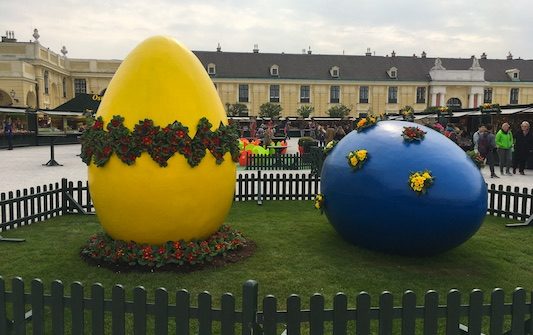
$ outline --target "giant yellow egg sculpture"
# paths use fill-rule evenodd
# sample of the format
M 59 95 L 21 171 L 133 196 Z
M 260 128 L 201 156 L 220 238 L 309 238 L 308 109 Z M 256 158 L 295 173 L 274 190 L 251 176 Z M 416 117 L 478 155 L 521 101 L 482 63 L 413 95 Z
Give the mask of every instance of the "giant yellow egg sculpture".
M 169 158 L 165 167 L 160 166 L 148 152 L 143 152 L 129 166 L 112 152 L 105 165 L 98 166 L 92 161 L 88 167 L 89 188 L 97 215 L 103 228 L 112 238 L 140 243 L 162 244 L 168 241 L 203 239 L 215 232 L 223 223 L 232 203 L 235 184 L 236 166 L 227 150 L 220 155 L 218 162 L 214 155 L 206 149 L 206 153 L 196 166 L 192 166 L 185 156 L 177 152 Z M 103 132 L 116 114 L 122 116 L 124 127 L 131 131 L 143 120 L 148 119 L 161 129 L 177 121 L 188 128 L 188 136 L 195 137 L 200 119 L 205 117 L 213 126 L 207 131 L 215 131 L 221 124 L 228 125 L 225 112 L 214 86 L 202 65 L 195 55 L 177 41 L 168 37 L 154 36 L 139 44 L 123 61 L 109 85 L 96 115 L 101 118 Z

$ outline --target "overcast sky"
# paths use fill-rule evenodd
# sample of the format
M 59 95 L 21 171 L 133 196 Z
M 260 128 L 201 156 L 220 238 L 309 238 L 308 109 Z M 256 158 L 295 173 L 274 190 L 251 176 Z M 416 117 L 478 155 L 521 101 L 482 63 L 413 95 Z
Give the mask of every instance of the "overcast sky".
M 505 58 L 509 51 L 517 58 L 533 59 L 533 2 L 526 0 L 505 1 L 501 0 L 346 0 L 329 1 L 307 0 L 160 0 L 94 1 L 68 0 L 64 1 L 4 0 L 0 7 L 0 34 L 5 35 L 5 30 L 13 30 L 18 41 L 31 41 L 34 27 L 39 30 L 41 44 L 58 53 L 64 44 L 69 52 L 67 57 L 75 58 L 123 59 L 133 47 L 147 37 L 160 34 L 172 36 L 193 50 L 215 50 L 219 42 L 223 51 L 250 52 L 257 43 L 261 52 L 276 53 L 299 53 L 310 46 L 314 54 L 340 54 L 363 55 L 368 47 L 378 55 L 390 54 L 394 49 L 397 55 L 409 56 L 426 51 L 429 57 L 455 57 L 466 58 L 486 52 L 489 58 Z

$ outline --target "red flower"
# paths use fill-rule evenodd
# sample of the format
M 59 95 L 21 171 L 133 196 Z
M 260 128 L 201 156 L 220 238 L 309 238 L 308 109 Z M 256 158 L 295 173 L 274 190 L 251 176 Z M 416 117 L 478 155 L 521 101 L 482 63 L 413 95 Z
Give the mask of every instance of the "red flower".
M 94 123 L 92 128 L 96 130 L 103 129 L 103 122 L 99 120 L 96 120 L 95 123 Z
M 109 156 L 111 154 L 112 150 L 112 148 L 108 146 L 105 146 L 103 149 L 103 153 L 105 156 Z
M 120 125 L 120 121 L 116 119 L 113 119 L 111 122 L 112 126 L 114 127 L 118 127 Z
M 142 138 L 142 142 L 144 145 L 148 145 L 147 146 L 152 144 L 152 139 L 150 137 L 146 136 Z
M 185 132 L 181 130 L 177 131 L 177 134 L 178 138 L 183 138 L 185 136 Z

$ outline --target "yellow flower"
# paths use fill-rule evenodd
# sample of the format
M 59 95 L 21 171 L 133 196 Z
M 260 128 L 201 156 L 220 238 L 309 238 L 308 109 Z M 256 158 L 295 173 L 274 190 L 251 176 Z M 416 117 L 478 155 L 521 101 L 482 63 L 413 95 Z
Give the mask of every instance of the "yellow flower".
M 367 150 L 363 150 L 365 149 L 361 150 L 360 150 L 356 152 L 357 159 L 361 161 L 365 160 L 367 156 Z
M 321 205 L 320 207 L 320 202 L 318 201 L 315 202 L 315 207 L 316 209 L 320 209 Z
M 352 166 L 356 166 L 358 163 L 358 158 L 354 155 L 355 156 L 351 156 L 350 159 L 350 163 Z
M 365 125 L 367 122 L 366 118 L 361 119 L 359 122 L 358 120 L 357 127 L 361 127 Z
M 426 179 L 431 179 L 431 175 L 426 171 L 427 172 L 424 172 L 422 176 Z

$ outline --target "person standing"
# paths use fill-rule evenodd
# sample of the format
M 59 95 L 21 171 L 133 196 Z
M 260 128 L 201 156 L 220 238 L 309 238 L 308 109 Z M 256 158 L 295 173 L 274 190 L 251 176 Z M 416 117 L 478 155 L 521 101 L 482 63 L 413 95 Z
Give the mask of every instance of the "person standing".
M 502 176 L 504 173 L 504 166 L 506 169 L 506 175 L 513 176 L 510 170 L 512 161 L 512 154 L 513 146 L 514 142 L 513 135 L 510 129 L 510 125 L 507 123 L 503 123 L 500 130 L 497 133 L 495 137 L 495 141 L 499 158 L 500 172 Z
M 4 134 L 6 137 L 8 144 L 8 150 L 13 150 L 13 126 L 11 120 L 11 118 L 7 118 L 4 122 Z
M 487 136 L 487 148 L 485 149 L 483 148 L 485 139 L 483 137 L 481 140 L 481 144 L 480 154 L 486 158 L 486 162 L 489 166 L 491 174 L 491 178 L 500 178 L 495 174 L 494 167 L 495 162 L 494 155 L 494 151 L 496 148 L 495 136 L 492 132 L 493 128 L 490 124 L 485 127 L 485 133 L 481 136 Z M 483 155 L 481 152 L 482 151 L 486 152 Z M 479 140 L 478 142 L 478 149 L 479 147 Z
M 523 175 L 525 174 L 524 170 L 526 166 L 529 153 L 533 146 L 532 141 L 533 141 L 533 137 L 530 132 L 530 124 L 526 121 L 521 122 L 521 131 L 519 131 L 515 138 L 515 159 L 513 165 L 513 175 L 516 171 L 517 166 L 520 174 Z

